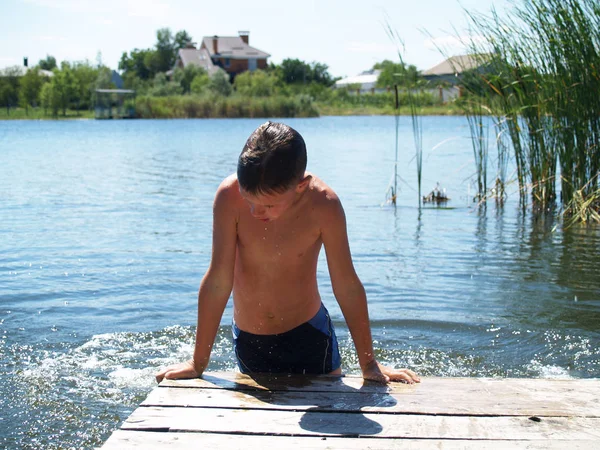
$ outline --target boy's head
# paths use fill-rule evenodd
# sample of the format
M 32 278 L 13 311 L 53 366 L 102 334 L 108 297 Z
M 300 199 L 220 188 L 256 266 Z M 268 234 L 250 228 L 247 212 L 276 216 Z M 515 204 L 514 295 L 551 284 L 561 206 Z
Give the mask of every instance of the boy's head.
M 255 130 L 248 139 L 238 159 L 237 176 L 240 188 L 252 195 L 269 194 L 281 194 L 294 187 L 303 180 L 307 163 L 307 159 L 305 143 L 302 137 L 297 131 L 282 123 L 266 122 Z

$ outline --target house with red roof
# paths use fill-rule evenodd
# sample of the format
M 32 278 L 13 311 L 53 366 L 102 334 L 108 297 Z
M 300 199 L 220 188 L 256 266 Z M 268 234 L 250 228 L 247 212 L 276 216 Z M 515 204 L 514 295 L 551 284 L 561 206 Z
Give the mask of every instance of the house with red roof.
M 196 65 L 203 68 L 210 74 L 222 69 L 233 79 L 236 75 L 245 71 L 253 71 L 259 69 L 266 69 L 267 65 L 267 59 L 270 54 L 249 45 L 249 31 L 240 31 L 238 36 L 220 36 L 204 37 L 198 50 L 193 44 L 186 48 L 180 49 L 177 56 L 176 67 L 183 68 L 190 64 Z

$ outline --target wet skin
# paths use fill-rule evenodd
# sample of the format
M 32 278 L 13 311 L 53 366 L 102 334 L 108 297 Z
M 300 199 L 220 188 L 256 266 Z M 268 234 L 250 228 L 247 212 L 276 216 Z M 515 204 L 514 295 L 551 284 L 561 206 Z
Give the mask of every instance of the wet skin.
M 214 205 L 213 250 L 210 266 L 201 283 L 198 306 L 198 322 L 194 360 L 164 369 L 156 377 L 159 382 L 163 378 L 187 378 L 199 376 L 206 368 L 220 319 L 232 289 L 234 302 L 234 319 L 239 328 L 254 334 L 276 334 L 290 330 L 312 318 L 319 310 L 321 302 L 316 279 L 317 260 L 321 247 L 325 246 L 333 291 L 343 313 L 354 341 L 364 378 L 382 382 L 393 380 L 411 383 L 420 381 L 418 376 L 408 369 L 391 369 L 380 364 L 374 359 L 365 291 L 353 267 L 347 236 L 345 217 L 342 205 L 334 191 L 318 178 L 307 172 L 303 179 L 296 185 L 282 193 L 252 194 L 241 189 L 234 174 L 224 180 L 217 192 Z

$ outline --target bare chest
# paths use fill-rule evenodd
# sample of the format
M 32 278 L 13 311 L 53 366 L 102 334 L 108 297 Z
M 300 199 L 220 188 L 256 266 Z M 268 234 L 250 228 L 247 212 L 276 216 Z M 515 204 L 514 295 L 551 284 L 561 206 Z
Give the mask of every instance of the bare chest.
M 299 264 L 306 259 L 312 260 L 317 255 L 321 245 L 320 230 L 317 223 L 310 216 L 306 217 L 297 214 L 284 219 L 267 222 L 262 222 L 249 215 L 241 215 L 238 227 L 238 255 L 244 265 L 269 264 L 278 264 L 284 266 Z

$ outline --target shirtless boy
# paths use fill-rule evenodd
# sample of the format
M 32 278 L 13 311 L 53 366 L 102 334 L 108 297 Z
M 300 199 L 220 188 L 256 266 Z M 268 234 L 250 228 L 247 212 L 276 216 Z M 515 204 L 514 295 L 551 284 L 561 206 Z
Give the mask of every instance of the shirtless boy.
M 344 211 L 339 199 L 332 189 L 316 176 L 306 172 L 306 150 L 304 141 L 300 134 L 284 124 L 267 122 L 254 131 L 247 141 L 239 158 L 237 173 L 226 178 L 218 188 L 213 207 L 213 231 L 212 258 L 199 290 L 196 338 L 193 359 L 161 370 L 156 376 L 156 380 L 199 377 L 207 367 L 211 351 L 224 309 L 233 288 L 233 329 L 235 353 L 240 370 L 245 373 L 274 373 L 341 374 L 341 363 L 334 328 L 318 291 L 316 275 L 318 257 L 321 247 L 325 247 L 332 287 L 353 339 L 364 379 L 386 383 L 390 381 L 419 382 L 419 377 L 409 369 L 393 369 L 378 363 L 374 355 L 365 290 L 354 269 L 349 248 Z

